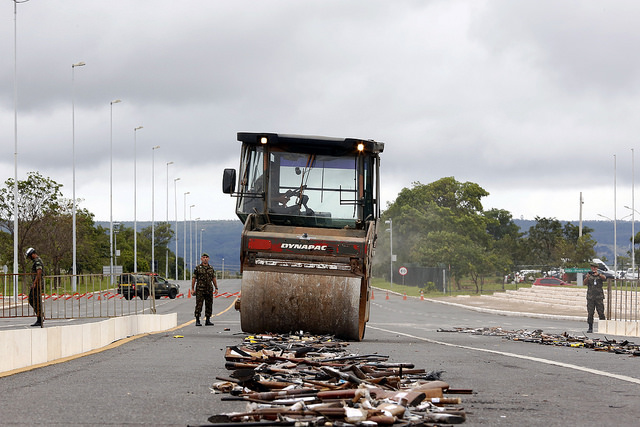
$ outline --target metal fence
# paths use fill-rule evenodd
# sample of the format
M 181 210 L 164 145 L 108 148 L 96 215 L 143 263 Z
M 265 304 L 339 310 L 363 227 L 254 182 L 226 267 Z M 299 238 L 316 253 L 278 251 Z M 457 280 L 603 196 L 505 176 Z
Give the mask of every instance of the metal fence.
M 633 322 L 637 322 L 639 318 L 638 290 L 639 280 L 608 280 L 608 284 L 606 292 L 605 306 L 606 314 L 608 320 L 615 320 Z
M 104 318 L 156 312 L 155 300 L 161 296 L 155 295 L 155 286 L 151 286 L 151 294 L 147 296 L 135 294 L 127 295 L 119 294 L 118 277 L 99 275 L 77 275 L 43 276 L 44 285 L 41 294 L 44 319 Z M 1 296 L 0 317 L 4 318 L 15 317 L 33 317 L 37 315 L 27 301 L 32 281 L 32 274 L 5 274 L 0 276 Z M 176 296 L 182 297 L 183 293 Z

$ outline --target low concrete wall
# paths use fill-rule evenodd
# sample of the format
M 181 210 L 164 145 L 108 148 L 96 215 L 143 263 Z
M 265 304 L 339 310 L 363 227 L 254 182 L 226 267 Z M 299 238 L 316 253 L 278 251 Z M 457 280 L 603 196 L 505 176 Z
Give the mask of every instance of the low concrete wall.
M 640 337 L 640 322 L 636 321 L 607 320 L 606 320 L 597 320 L 597 332 L 615 335 L 627 336 Z
M 58 326 L 0 331 L 0 373 L 56 360 L 62 358 L 76 355 L 103 347 L 121 339 L 140 334 L 167 330 L 177 326 L 177 312 L 163 315 L 153 314 L 148 314 L 125 316 L 107 319 L 102 321 L 75 325 Z

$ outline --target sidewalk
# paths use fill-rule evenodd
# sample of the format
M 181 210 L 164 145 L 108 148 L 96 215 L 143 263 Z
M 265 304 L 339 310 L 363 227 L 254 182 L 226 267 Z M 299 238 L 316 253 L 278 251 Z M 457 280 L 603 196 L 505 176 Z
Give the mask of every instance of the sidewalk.
M 509 316 L 518 316 L 585 321 L 587 316 L 586 307 L 586 288 L 567 288 L 544 286 L 534 286 L 515 290 L 508 290 L 504 292 L 497 292 L 492 295 L 464 295 L 423 298 L 434 303 L 447 304 L 472 310 Z M 398 292 L 388 291 L 399 296 Z M 382 291 L 387 292 L 386 290 L 378 289 Z
M 572 305 L 541 303 L 533 303 L 511 299 L 499 298 L 488 296 L 454 296 L 448 297 L 426 298 L 424 299 L 430 301 L 437 303 L 448 304 L 482 312 L 487 312 L 510 316 L 516 316 L 546 318 L 552 318 L 568 320 L 586 320 L 586 300 L 583 307 Z

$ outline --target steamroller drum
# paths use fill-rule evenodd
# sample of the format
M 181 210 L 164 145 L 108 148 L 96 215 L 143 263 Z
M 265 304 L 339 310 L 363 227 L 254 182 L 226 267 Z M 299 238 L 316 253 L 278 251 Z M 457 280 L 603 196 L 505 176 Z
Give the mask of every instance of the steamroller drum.
M 243 331 L 251 333 L 271 332 L 276 333 L 285 333 L 302 330 L 314 334 L 330 334 L 350 340 L 360 340 L 364 335 L 365 319 L 366 311 L 361 309 L 360 301 L 362 280 L 359 278 L 259 271 L 244 271 L 242 281 L 241 326 Z

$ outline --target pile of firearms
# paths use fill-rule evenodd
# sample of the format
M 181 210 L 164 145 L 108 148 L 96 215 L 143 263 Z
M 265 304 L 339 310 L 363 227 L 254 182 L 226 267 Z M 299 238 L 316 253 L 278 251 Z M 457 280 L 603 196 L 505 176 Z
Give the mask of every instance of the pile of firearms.
M 245 338 L 243 345 L 226 347 L 226 369 L 232 371 L 228 378 L 218 377 L 212 388 L 213 392 L 230 393 L 221 400 L 237 400 L 247 402 L 247 410 L 211 416 L 209 421 L 218 425 L 243 423 L 243 425 L 350 426 L 403 425 L 422 426 L 464 423 L 466 415 L 456 394 L 472 394 L 470 389 L 453 389 L 440 378 L 443 371 L 426 371 L 408 363 L 390 363 L 387 356 L 375 354 L 361 355 L 347 353 L 348 344 L 337 340 L 331 336 L 311 336 L 303 333 L 296 335 L 258 335 Z
M 513 341 L 528 342 L 549 345 L 571 347 L 581 347 L 606 352 L 618 354 L 627 354 L 633 356 L 640 356 L 640 346 L 627 340 L 618 341 L 613 339 L 603 338 L 591 338 L 584 335 L 574 335 L 564 332 L 561 334 L 553 334 L 545 333 L 540 328 L 532 331 L 524 330 L 518 330 L 512 331 L 503 329 L 499 327 L 469 328 L 458 327 L 451 329 L 440 329 L 439 332 L 454 332 L 467 333 L 479 335 L 499 336 Z

